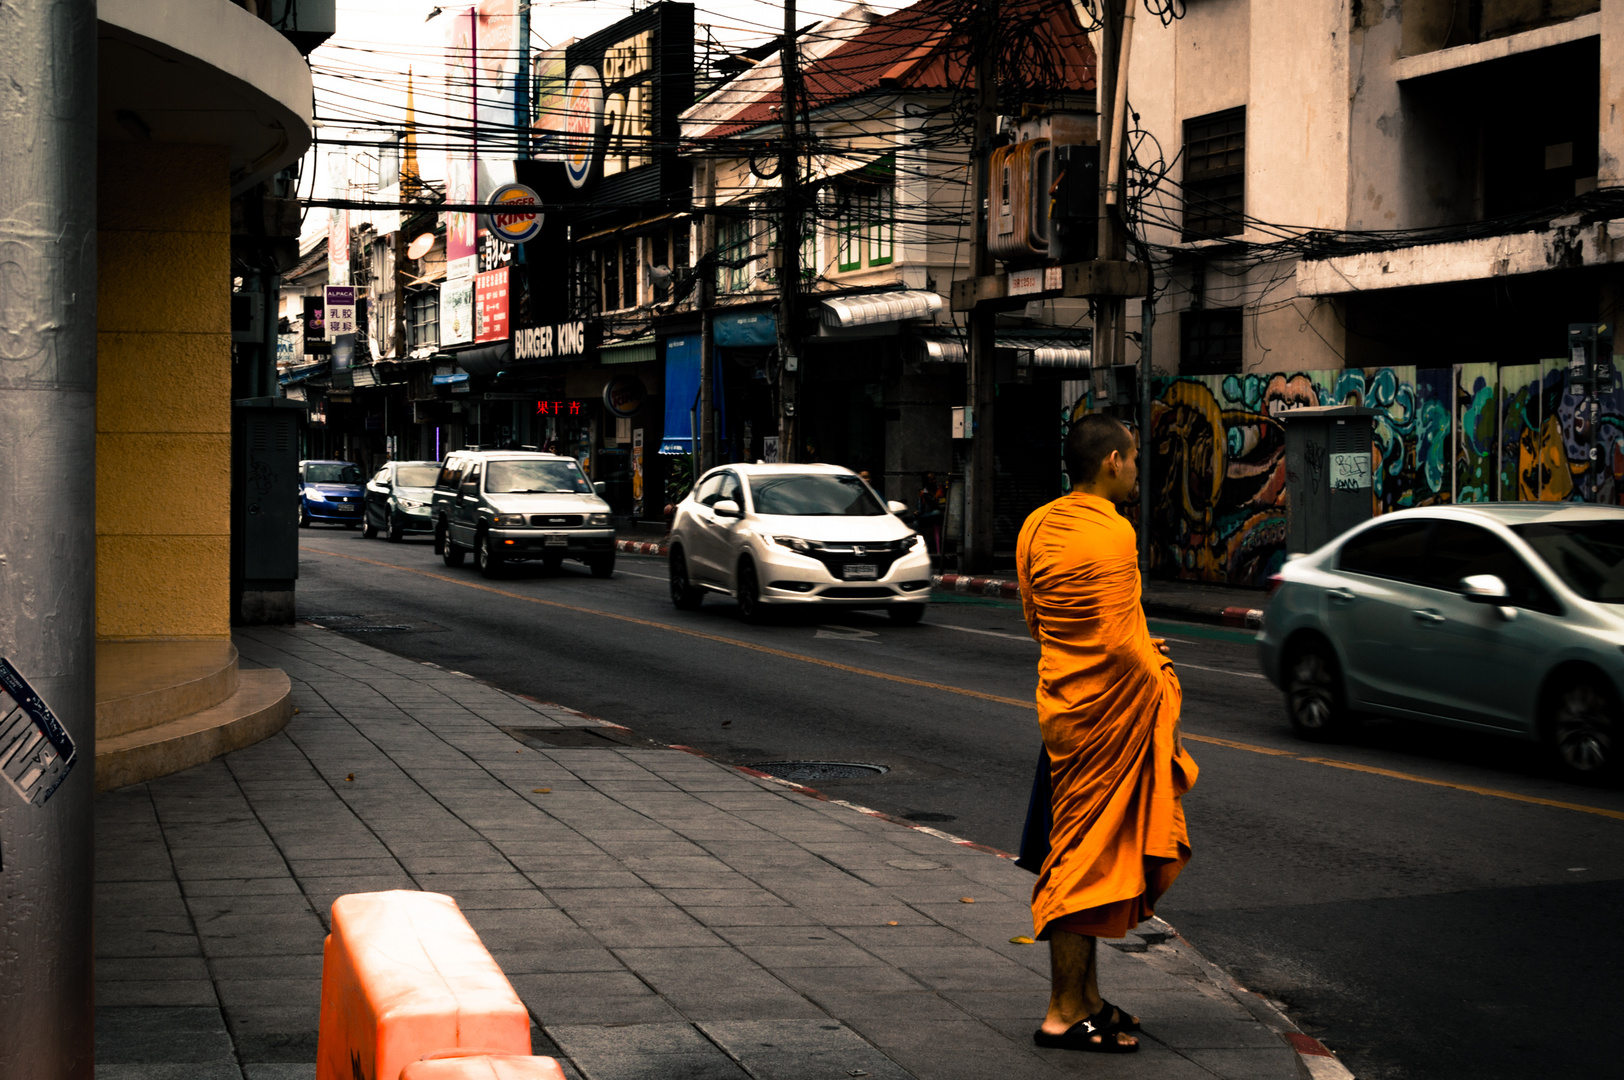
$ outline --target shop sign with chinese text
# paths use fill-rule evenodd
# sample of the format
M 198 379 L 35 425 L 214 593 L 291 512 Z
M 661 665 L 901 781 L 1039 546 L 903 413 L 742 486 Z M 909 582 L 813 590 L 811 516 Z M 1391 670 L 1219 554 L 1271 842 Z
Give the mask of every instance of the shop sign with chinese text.
M 474 282 L 475 331 L 474 340 L 480 343 L 506 340 L 509 335 L 509 269 L 508 265 L 476 274 Z

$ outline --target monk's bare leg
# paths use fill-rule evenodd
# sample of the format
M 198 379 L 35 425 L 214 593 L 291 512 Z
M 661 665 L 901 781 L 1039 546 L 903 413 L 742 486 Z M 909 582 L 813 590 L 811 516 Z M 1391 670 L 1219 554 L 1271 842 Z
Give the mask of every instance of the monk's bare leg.
M 1103 1002 L 1097 986 L 1097 938 L 1052 929 L 1050 936 L 1051 960 L 1051 999 L 1041 1030 L 1050 1034 L 1062 1034 L 1081 1021 L 1103 1010 Z M 1115 1036 L 1122 1045 L 1133 1045 L 1137 1040 L 1123 1031 Z

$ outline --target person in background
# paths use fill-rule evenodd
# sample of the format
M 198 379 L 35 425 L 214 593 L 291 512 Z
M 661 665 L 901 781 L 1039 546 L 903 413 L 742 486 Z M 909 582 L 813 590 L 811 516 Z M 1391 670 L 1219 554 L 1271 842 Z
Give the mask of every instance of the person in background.
M 922 478 L 922 486 L 917 497 L 915 528 L 926 538 L 927 548 L 932 555 L 941 555 L 941 535 L 945 495 L 934 472 L 925 472 Z

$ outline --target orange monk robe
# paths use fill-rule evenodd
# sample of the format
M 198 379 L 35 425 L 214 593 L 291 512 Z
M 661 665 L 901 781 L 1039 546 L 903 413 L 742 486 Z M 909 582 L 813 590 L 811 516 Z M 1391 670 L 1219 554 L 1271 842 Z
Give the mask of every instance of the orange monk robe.
M 1041 869 L 1032 900 L 1035 933 L 1044 938 L 1052 920 L 1068 917 L 1057 928 L 1104 937 L 1121 937 L 1146 917 L 1189 859 L 1191 851 L 1180 797 L 1196 782 L 1197 766 L 1181 747 L 1178 730 L 1182 691 L 1171 664 L 1150 635 L 1142 609 L 1135 530 L 1106 499 L 1076 492 L 1041 507 L 1027 519 L 1018 538 L 1017 563 L 1023 608 L 1030 631 L 1042 647 L 1036 705 L 1051 768 L 1053 821 L 1050 852 Z

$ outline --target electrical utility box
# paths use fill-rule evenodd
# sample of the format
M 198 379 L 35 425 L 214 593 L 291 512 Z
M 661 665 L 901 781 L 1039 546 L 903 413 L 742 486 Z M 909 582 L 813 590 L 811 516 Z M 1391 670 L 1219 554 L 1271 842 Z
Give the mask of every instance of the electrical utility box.
M 1279 416 L 1285 430 L 1288 502 L 1287 552 L 1306 553 L 1316 550 L 1354 526 L 1372 519 L 1374 509 L 1374 438 L 1375 410 L 1354 406 L 1322 406 L 1288 410 Z
M 231 565 L 231 620 L 234 625 L 291 624 L 294 617 L 294 588 L 298 573 L 299 429 L 304 413 L 304 403 L 262 396 L 234 401 L 233 422 Z

